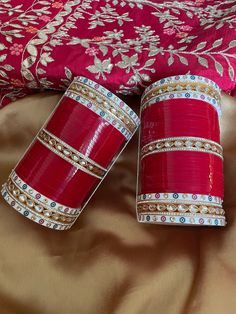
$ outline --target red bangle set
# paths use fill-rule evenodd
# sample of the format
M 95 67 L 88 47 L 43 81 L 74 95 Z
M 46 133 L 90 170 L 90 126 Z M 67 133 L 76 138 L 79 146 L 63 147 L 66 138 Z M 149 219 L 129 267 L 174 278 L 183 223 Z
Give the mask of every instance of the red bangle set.
M 137 116 L 122 100 L 100 85 L 84 77 L 78 77 L 73 81 L 48 121 L 40 131 L 26 153 L 10 176 L 8 182 L 3 187 L 2 193 L 7 202 L 14 208 L 28 218 L 44 226 L 58 230 L 65 230 L 71 227 L 109 170 L 119 154 L 135 132 L 139 124 L 139 120 Z
M 191 75 L 183 75 L 165 78 L 150 85 L 143 94 L 141 104 L 141 126 L 139 144 L 139 161 L 137 199 L 137 218 L 139 222 L 165 224 L 222 226 L 226 224 L 224 211 L 222 207 L 223 197 L 223 152 L 220 142 L 219 117 L 221 113 L 220 102 L 220 88 L 212 81 L 203 77 Z M 56 108 L 39 132 L 25 154 L 10 175 L 7 183 L 3 185 L 2 195 L 11 206 L 24 216 L 41 225 L 58 230 L 66 230 L 72 226 L 138 127 L 139 118 L 122 100 L 100 85 L 84 77 L 77 77 L 70 85 Z
M 137 202 L 137 211 L 138 221 L 143 222 L 167 224 L 202 225 L 208 225 L 225 226 L 224 212 L 222 208 L 223 190 L 223 163 L 222 148 L 219 143 L 220 139 L 219 122 L 218 116 L 220 112 L 220 90 L 215 83 L 205 78 L 191 75 L 185 75 L 166 78 L 154 83 L 146 89 L 142 98 L 141 115 L 139 170 Z

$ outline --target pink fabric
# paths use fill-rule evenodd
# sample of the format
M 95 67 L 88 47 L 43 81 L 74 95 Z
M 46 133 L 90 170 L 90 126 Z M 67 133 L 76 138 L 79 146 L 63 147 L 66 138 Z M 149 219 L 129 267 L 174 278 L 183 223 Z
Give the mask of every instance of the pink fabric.
M 74 75 L 82 75 L 97 81 L 115 93 L 128 94 L 139 94 L 151 82 L 170 75 L 191 73 L 208 77 L 217 82 L 224 91 L 232 91 L 235 86 L 236 52 L 235 28 L 236 20 L 236 0 L 211 0 L 179 1 L 141 0 L 137 1 L 129 0 L 76 0 L 72 1 L 60 0 L 25 0 L 19 4 L 19 0 L 5 0 L 0 3 L 0 107 L 15 99 L 36 90 L 47 89 L 54 89 L 65 90 Z

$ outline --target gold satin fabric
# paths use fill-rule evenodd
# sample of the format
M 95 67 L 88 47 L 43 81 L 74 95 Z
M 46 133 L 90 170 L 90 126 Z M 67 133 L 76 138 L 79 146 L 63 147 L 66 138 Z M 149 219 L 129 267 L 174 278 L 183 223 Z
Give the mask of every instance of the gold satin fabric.
M 225 228 L 164 226 L 139 224 L 136 220 L 135 206 L 137 135 L 133 139 L 74 226 L 70 231 L 54 231 L 40 226 L 21 216 L 1 199 L 0 204 L 0 314 L 180 314 L 236 314 L 236 216 L 235 212 L 236 202 L 236 101 L 226 95 L 223 99 L 223 118 L 221 122 L 222 142 L 224 146 L 225 166 L 225 207 L 229 224 Z M 52 93 L 43 93 L 19 100 L 0 110 L 0 184 L 4 182 L 40 127 L 54 107 L 61 95 Z

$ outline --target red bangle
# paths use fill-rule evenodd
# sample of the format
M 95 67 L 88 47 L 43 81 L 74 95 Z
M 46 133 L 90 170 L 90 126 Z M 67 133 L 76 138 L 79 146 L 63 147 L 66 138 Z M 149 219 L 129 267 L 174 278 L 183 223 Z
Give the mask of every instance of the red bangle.
M 225 221 L 224 211 L 222 207 L 223 191 L 223 152 L 219 142 L 220 140 L 219 121 L 218 116 L 221 112 L 220 105 L 220 90 L 215 83 L 205 78 L 191 75 L 171 77 L 156 82 L 146 89 L 142 98 L 141 115 L 141 124 L 139 154 L 139 170 L 137 204 L 137 214 L 139 222 L 193 225 L 208 225 L 225 226 Z
M 71 84 L 59 103 L 52 115 L 40 131 L 27 151 L 10 176 L 8 181 L 3 187 L 2 193 L 6 201 L 15 209 L 28 218 L 44 226 L 58 230 L 65 230 L 71 227 L 109 170 L 119 154 L 135 132 L 139 124 L 139 120 L 137 116 L 122 100 L 100 85 L 84 77 L 78 77 Z

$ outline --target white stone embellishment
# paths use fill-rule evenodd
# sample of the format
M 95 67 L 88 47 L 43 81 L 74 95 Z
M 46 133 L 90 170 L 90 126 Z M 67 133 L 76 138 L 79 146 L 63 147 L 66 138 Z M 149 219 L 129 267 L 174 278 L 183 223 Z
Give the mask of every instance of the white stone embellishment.
M 60 151 L 62 151 L 63 147 L 61 145 L 57 145 L 56 148 Z
M 204 205 L 200 206 L 200 213 L 205 214 L 209 211 L 208 210 L 207 206 L 202 206 Z
M 45 216 L 50 217 L 52 214 L 52 212 L 48 210 L 46 210 L 43 212 Z
M 27 198 L 26 197 L 24 194 L 20 194 L 19 196 L 19 200 L 23 203 L 25 202 Z
M 195 146 L 201 148 L 203 145 L 203 143 L 199 141 L 198 140 L 195 144 Z
M 181 212 L 187 212 L 188 210 L 188 206 L 184 205 L 180 204 L 182 205 L 178 205 L 178 211 Z
M 18 189 L 16 189 L 12 191 L 13 195 L 15 196 L 19 196 L 20 192 Z
M 36 211 L 40 213 L 43 212 L 43 206 L 39 205 L 35 205 L 34 207 Z
M 175 141 L 174 144 L 176 147 L 182 147 L 183 146 L 183 142 L 181 141 Z
M 210 149 L 212 148 L 210 144 L 206 143 L 204 144 L 204 148 L 209 150 Z
M 46 129 L 42 129 L 37 137 L 40 142 L 55 153 L 65 160 L 81 170 L 100 179 L 102 179 L 105 174 L 107 170 L 89 158 L 84 156 L 83 154 L 76 150 L 47 130 Z M 55 142 L 53 146 L 50 145 L 44 141 L 46 135 L 49 139 L 49 141 L 52 140 Z
M 198 207 L 195 205 L 190 205 L 189 207 L 189 211 L 192 213 L 197 213 L 198 211 Z
M 162 142 L 156 144 L 156 148 L 162 148 L 164 145 L 164 143 L 160 143 Z
M 165 147 L 169 148 L 167 147 L 172 147 L 174 144 L 171 142 L 165 142 L 164 146 L 165 144 Z
M 27 200 L 26 203 L 27 206 L 31 208 L 35 207 L 34 206 L 34 202 L 31 200 Z
M 193 142 L 191 141 L 186 141 L 185 143 L 186 147 L 192 147 L 193 146 Z
M 72 159 L 77 162 L 79 161 L 79 157 L 76 155 L 72 155 Z
M 166 210 L 166 206 L 164 205 L 158 205 L 157 207 L 158 211 L 165 211 Z
M 177 76 L 169 77 L 158 81 L 152 84 L 146 88 L 142 96 L 141 101 L 141 110 L 143 110 L 147 107 L 160 101 L 172 99 L 184 98 L 197 99 L 202 100 L 202 96 L 205 101 L 213 106 L 216 110 L 219 116 L 221 113 L 221 100 L 220 89 L 218 85 L 214 82 L 208 79 L 206 82 L 203 77 L 195 76 L 194 81 L 190 75 L 180 75 L 177 80 Z
M 177 211 L 175 210 L 177 209 L 175 205 L 167 205 L 167 210 L 171 212 L 173 211 Z
M 155 211 L 156 209 L 156 205 L 150 205 L 149 208 L 151 211 Z
M 149 143 L 143 146 L 141 150 L 141 157 L 142 159 L 150 154 L 154 154 L 163 152 L 178 151 L 192 151 L 208 153 L 213 154 L 223 159 L 223 150 L 220 144 L 204 138 L 192 137 L 175 137 L 171 138 L 165 138 L 156 140 Z
M 71 152 L 67 150 L 63 150 L 63 152 L 66 156 L 70 156 Z

